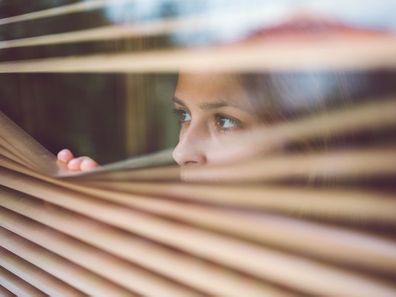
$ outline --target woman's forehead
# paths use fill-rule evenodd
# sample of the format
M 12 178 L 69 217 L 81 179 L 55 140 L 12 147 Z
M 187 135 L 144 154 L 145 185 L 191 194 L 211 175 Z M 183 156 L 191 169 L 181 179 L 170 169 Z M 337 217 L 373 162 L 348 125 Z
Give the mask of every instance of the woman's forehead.
M 217 73 L 182 73 L 179 75 L 175 95 L 176 97 L 184 101 L 199 103 L 205 101 L 219 100 L 224 101 L 231 101 L 235 103 L 241 101 L 247 102 L 247 91 L 242 84 L 242 80 L 236 75 Z

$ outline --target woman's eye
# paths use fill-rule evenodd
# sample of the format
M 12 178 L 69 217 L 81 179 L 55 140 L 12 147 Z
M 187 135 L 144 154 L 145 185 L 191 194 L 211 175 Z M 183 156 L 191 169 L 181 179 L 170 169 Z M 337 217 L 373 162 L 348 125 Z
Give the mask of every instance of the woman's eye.
M 234 118 L 228 116 L 220 115 L 216 115 L 215 118 L 215 123 L 218 128 L 225 131 L 230 130 L 238 129 L 242 127 L 242 123 L 238 120 Z
M 177 116 L 178 120 L 181 124 L 192 121 L 191 120 L 191 116 L 189 112 L 185 110 L 181 109 L 175 109 L 174 111 Z

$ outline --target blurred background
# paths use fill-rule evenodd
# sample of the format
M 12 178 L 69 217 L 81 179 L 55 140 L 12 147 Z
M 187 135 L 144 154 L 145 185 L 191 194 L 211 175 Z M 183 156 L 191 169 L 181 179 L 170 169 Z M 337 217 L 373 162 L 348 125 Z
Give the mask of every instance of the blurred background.
M 28 73 L 26 74 L 0 74 L 0 109 L 54 154 L 63 148 L 70 148 L 77 155 L 89 155 L 102 164 L 171 147 L 176 143 L 178 135 L 178 124 L 172 112 L 172 99 L 177 75 L 171 74 L 122 74 L 110 73 L 106 74 L 88 73 L 79 74 L 45 73 Z M 167 37 L 160 36 L 151 40 L 144 38 L 121 39 L 67 44 L 9 48 L 0 50 L 0 61 L 11 61 L 27 59 L 90 54 L 104 52 L 120 52 L 164 47 L 170 44 Z M 84 11 L 66 15 L 0 25 L 0 40 L 17 39 L 76 30 L 83 30 L 113 24 L 117 21 L 108 15 L 112 5 L 89 11 Z M 75 3 L 80 1 L 54 0 L 44 1 L 0 1 L 0 17 L 4 18 Z M 170 7 L 159 8 L 159 16 L 168 14 Z
M 175 75 L 170 75 L 72 74 L 6 74 L 0 75 L 1 110 L 43 145 L 55 154 L 63 148 L 69 148 L 77 155 L 87 155 L 97 160 L 102 164 L 156 151 L 174 146 L 178 136 L 178 124 L 173 114 L 171 101 L 175 84 Z

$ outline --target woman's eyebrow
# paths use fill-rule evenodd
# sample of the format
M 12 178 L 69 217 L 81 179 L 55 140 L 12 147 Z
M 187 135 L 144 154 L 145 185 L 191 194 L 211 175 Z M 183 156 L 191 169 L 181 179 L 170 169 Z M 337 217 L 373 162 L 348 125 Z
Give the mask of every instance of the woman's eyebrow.
M 216 102 L 212 102 L 200 104 L 199 107 L 203 110 L 214 109 L 223 107 L 228 106 L 230 106 L 230 104 L 228 102 L 222 101 L 218 101 Z
M 199 108 L 204 110 L 211 109 L 219 108 L 222 107 L 231 105 L 228 102 L 224 101 L 218 101 L 216 102 L 211 102 L 203 103 L 199 105 Z M 181 105 L 186 106 L 186 104 L 180 99 L 176 97 L 173 97 L 173 101 L 178 104 Z
M 186 104 L 180 99 L 176 97 L 173 97 L 173 102 L 186 107 Z
M 225 101 L 219 100 L 221 101 L 209 102 L 200 104 L 199 107 L 200 109 L 205 110 L 215 109 L 228 106 L 234 107 L 242 110 L 246 110 L 244 108 L 240 106 L 235 104 L 231 104 L 227 101 Z M 180 99 L 176 97 L 173 97 L 173 101 L 176 103 L 185 107 L 187 107 L 187 105 Z

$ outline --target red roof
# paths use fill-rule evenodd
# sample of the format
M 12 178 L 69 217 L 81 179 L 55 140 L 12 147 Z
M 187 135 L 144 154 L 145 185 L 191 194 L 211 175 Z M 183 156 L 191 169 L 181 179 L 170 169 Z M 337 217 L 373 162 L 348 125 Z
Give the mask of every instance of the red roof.
M 303 37 L 308 38 L 312 37 L 316 38 L 339 37 L 369 37 L 389 34 L 390 32 L 374 28 L 362 27 L 346 24 L 334 19 L 330 19 L 326 17 L 314 15 L 307 13 L 300 13 L 292 16 L 285 22 L 255 31 L 247 40 L 266 39 L 284 39 L 285 37 L 290 38 L 299 38 Z

